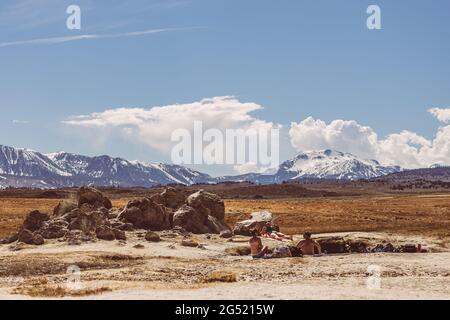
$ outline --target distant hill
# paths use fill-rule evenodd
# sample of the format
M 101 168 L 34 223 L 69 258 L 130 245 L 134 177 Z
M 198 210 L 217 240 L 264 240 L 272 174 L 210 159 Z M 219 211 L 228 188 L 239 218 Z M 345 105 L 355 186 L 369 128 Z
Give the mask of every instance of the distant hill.
M 371 180 L 378 181 L 384 181 L 392 183 L 398 183 L 408 181 L 421 180 L 450 182 L 450 167 L 434 167 L 432 168 L 428 168 L 411 170 L 407 170 L 400 172 L 394 173 L 384 176 L 373 179 Z

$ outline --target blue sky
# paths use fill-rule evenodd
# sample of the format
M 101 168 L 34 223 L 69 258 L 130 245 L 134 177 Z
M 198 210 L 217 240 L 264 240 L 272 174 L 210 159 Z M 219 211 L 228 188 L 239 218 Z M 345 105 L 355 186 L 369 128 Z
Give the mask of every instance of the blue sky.
M 140 0 L 129 1 L 102 0 L 3 0 L 0 5 L 0 144 L 31 148 L 45 152 L 61 150 L 91 155 L 104 154 L 148 161 L 170 161 L 168 155 L 145 144 L 123 139 L 113 127 L 99 135 L 98 130 L 75 128 L 61 122 L 72 116 L 100 113 L 108 109 L 161 106 L 177 103 L 190 103 L 217 96 L 235 96 L 240 102 L 255 102 L 264 108 L 251 113 L 253 117 L 283 125 L 287 132 L 292 121 L 298 123 L 311 116 L 328 124 L 336 119 L 353 120 L 360 125 L 369 127 L 382 139 L 392 134 L 408 130 L 432 142 L 442 124 L 426 110 L 432 107 L 446 109 L 450 105 L 450 3 L 446 0 L 424 1 L 373 1 L 351 0 L 340 1 L 258 0 Z M 158 33 L 129 37 L 102 38 L 53 44 L 37 44 L 1 46 L 2 43 L 87 34 L 105 35 L 166 28 L 176 29 Z M 82 30 L 66 29 L 66 7 L 71 4 L 80 5 L 82 12 Z M 366 26 L 368 4 L 379 4 L 382 14 L 382 30 L 369 31 Z M 282 159 L 286 158 L 299 149 L 289 143 L 287 135 L 282 141 Z M 404 160 L 392 157 L 385 162 L 425 163 L 436 160 Z M 450 156 L 446 150 L 436 161 L 445 162 Z M 202 168 L 211 173 L 223 173 L 218 169 Z

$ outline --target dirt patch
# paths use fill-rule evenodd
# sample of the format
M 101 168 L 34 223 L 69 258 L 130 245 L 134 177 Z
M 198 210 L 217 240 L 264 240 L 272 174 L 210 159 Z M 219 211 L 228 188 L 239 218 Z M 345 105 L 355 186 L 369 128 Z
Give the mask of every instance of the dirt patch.
M 143 263 L 143 258 L 139 257 L 116 254 L 99 254 L 91 253 L 87 254 L 73 253 L 66 253 L 64 254 L 51 255 L 47 254 L 32 254 L 5 256 L 0 256 L 0 277 L 26 277 L 47 275 L 66 274 L 69 267 L 74 265 L 78 267 L 83 271 L 91 270 L 116 269 L 138 265 Z

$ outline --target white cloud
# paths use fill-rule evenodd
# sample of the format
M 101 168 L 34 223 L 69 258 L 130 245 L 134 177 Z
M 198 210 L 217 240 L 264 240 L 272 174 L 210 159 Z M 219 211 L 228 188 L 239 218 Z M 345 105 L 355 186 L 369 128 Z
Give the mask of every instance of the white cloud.
M 381 140 L 372 128 L 361 125 L 354 121 L 335 120 L 328 124 L 323 121 L 314 119 L 310 117 L 298 123 L 292 123 L 289 132 L 292 146 L 298 151 L 302 150 L 333 149 L 354 154 L 364 158 L 373 158 L 386 165 L 399 165 L 406 168 L 414 168 L 427 167 L 435 163 L 450 164 L 450 125 L 439 128 L 434 138 L 430 140 L 413 132 L 407 131 L 391 134 Z M 429 111 L 441 121 L 445 120 L 446 113 L 439 109 L 436 113 Z
M 450 108 L 433 108 L 428 110 L 432 115 L 436 117 L 439 121 L 443 123 L 447 123 L 450 122 Z
M 310 117 L 298 123 L 292 122 L 289 133 L 291 138 L 291 143 L 296 150 L 317 150 L 331 148 L 357 154 L 363 157 L 372 157 L 375 151 L 374 146 L 377 140 L 377 134 L 369 127 L 361 126 L 355 121 L 335 120 L 328 124 L 321 120 Z
M 174 145 L 171 141 L 171 135 L 177 129 L 186 129 L 193 133 L 194 121 L 202 121 L 203 131 L 214 128 L 224 132 L 227 129 L 241 129 L 246 130 L 259 128 L 267 131 L 278 126 L 277 125 L 254 117 L 249 113 L 262 109 L 261 105 L 251 102 L 243 103 L 234 97 L 225 96 L 205 99 L 197 102 L 145 108 L 124 108 L 112 109 L 88 115 L 76 116 L 62 122 L 76 127 L 95 128 L 106 134 L 119 130 L 122 135 L 127 137 L 132 141 L 144 144 L 163 153 L 169 153 Z
M 101 39 L 114 38 L 131 37 L 140 36 L 159 33 L 173 31 L 197 29 L 199 27 L 194 27 L 190 28 L 177 28 L 155 29 L 140 31 L 124 33 L 108 34 L 89 34 L 72 36 L 56 37 L 27 40 L 20 41 L 6 42 L 0 43 L 0 47 L 7 47 L 12 46 L 48 44 L 57 44 L 74 41 L 86 40 Z
M 12 123 L 15 124 L 28 124 L 31 122 L 27 120 L 13 120 Z

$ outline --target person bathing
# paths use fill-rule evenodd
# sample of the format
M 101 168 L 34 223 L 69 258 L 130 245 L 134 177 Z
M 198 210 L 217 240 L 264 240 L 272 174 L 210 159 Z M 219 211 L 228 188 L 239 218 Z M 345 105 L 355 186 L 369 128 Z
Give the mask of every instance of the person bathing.
M 280 241 L 287 240 L 293 241 L 293 237 L 284 234 L 275 230 L 271 223 L 269 222 L 262 228 L 261 233 L 262 236 L 268 238 Z
M 303 255 L 310 255 L 321 254 L 321 247 L 319 243 L 312 239 L 312 234 L 309 232 L 305 232 L 303 236 L 305 238 L 297 244 L 297 248 L 300 249 Z
M 258 231 L 254 228 L 251 232 L 252 237 L 249 241 L 251 252 L 252 257 L 255 259 L 259 259 L 271 253 L 271 252 L 267 246 L 263 246 L 261 238 L 258 235 Z

